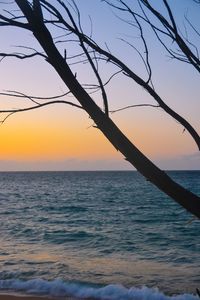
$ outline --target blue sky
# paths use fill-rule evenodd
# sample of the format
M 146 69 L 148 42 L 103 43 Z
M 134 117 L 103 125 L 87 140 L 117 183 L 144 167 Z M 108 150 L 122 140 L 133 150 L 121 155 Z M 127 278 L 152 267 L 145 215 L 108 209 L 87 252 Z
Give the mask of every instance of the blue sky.
M 85 113 L 63 106 L 57 106 L 30 113 L 13 116 L 0 128 L 0 137 L 2 141 L 2 146 L 0 152 L 0 166 L 2 170 L 16 170 L 91 169 L 132 169 L 101 134 L 96 132 L 92 127 L 92 122 Z M 164 169 L 200 169 L 200 162 L 197 148 L 190 136 L 184 131 L 182 127 L 164 112 L 159 109 L 149 108 L 134 108 L 125 111 L 116 113 L 111 116 L 124 133 L 150 158 Z M 148 42 L 153 75 L 153 81 L 157 92 L 162 96 L 166 103 L 187 119 L 198 131 L 200 127 L 199 114 L 199 74 L 190 65 L 170 59 L 149 29 L 145 29 L 145 36 Z M 93 37 L 104 47 L 108 46 L 111 51 L 125 62 L 138 74 L 145 77 L 145 68 L 138 54 L 133 49 L 123 42 L 121 38 L 126 39 L 139 49 L 142 54 L 141 42 L 135 29 L 116 18 L 112 9 L 100 0 L 78 0 L 83 28 L 89 35 L 92 30 Z M 15 59 L 4 59 L 1 63 L 1 75 L 0 90 L 14 90 L 33 95 L 49 96 L 65 92 L 66 88 L 53 69 L 42 59 L 19 61 Z M 111 85 L 107 87 L 107 91 L 111 110 L 133 104 L 148 103 L 155 104 L 154 100 L 141 88 L 125 76 L 118 76 L 113 80 Z M 21 45 L 39 48 L 32 35 L 20 29 L 6 28 L 0 27 L 0 33 L 1 51 L 20 51 L 14 46 Z M 188 0 L 170 0 L 170 4 L 173 8 L 180 26 L 184 32 L 182 18 L 183 14 L 187 14 L 198 29 L 200 25 L 198 11 L 200 6 Z M 94 78 L 87 65 L 80 64 L 72 67 L 79 80 L 84 83 L 93 82 Z M 28 105 L 27 101 L 17 101 L 9 98 L 1 97 L 1 108 L 10 107 L 14 108 L 24 105 Z M 105 65 L 99 69 L 104 79 L 108 78 L 115 68 Z M 192 33 L 188 25 L 187 33 L 191 37 L 191 41 L 199 45 L 199 36 Z M 66 44 L 68 55 L 76 53 L 77 49 Z M 102 107 L 102 101 L 99 94 L 92 95 L 97 102 Z M 159 1 L 151 1 L 157 5 Z M 91 26 L 89 15 L 93 21 Z

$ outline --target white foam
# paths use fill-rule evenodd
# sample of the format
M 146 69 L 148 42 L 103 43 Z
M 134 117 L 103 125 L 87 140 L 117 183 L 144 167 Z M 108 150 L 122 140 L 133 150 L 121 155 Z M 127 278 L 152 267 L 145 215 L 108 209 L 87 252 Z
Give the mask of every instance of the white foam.
M 133 287 L 129 289 L 121 285 L 116 284 L 112 284 L 102 287 L 97 287 L 90 285 L 75 283 L 68 283 L 58 279 L 52 281 L 48 281 L 41 279 L 36 279 L 25 281 L 14 279 L 7 280 L 0 280 L 0 290 L 6 290 L 27 293 L 25 294 L 43 295 L 57 297 L 72 296 L 82 298 L 95 298 L 105 300 L 196 300 L 200 299 L 196 296 L 191 294 L 185 294 L 170 296 L 165 295 L 157 289 L 152 289 L 147 287 L 137 288 Z

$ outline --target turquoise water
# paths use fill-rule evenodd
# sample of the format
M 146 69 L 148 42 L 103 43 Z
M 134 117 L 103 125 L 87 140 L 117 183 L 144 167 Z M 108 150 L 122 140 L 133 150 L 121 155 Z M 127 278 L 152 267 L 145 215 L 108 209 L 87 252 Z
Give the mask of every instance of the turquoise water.
M 33 294 L 56 296 L 74 295 L 80 297 L 98 297 L 102 299 L 166 299 L 168 295 L 179 294 L 179 299 L 195 299 L 196 288 L 200 288 L 200 223 L 197 219 L 192 220 L 192 216 L 154 187 L 136 172 L 15 172 L 13 173 L 0 173 L 0 291 L 15 291 Z M 174 172 L 168 174 L 189 189 L 200 195 L 200 171 Z

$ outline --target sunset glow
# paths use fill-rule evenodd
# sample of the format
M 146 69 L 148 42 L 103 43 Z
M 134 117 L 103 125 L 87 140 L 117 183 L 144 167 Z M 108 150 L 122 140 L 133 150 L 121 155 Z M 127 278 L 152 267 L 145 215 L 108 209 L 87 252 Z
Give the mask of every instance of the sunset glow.
M 97 129 L 93 127 L 93 123 L 86 113 L 78 109 L 72 108 L 66 105 L 55 105 L 47 108 L 25 113 L 21 113 L 10 117 L 0 128 L 1 145 L 0 150 L 0 161 L 26 162 L 28 168 L 28 162 L 49 161 L 63 161 L 71 159 L 93 161 L 98 160 L 115 161 L 115 168 L 129 168 L 123 158 Z M 178 157 L 180 168 L 188 167 L 185 158 L 196 156 L 197 148 L 189 134 L 163 111 L 155 108 L 131 108 L 131 109 L 111 114 L 111 117 L 121 129 L 135 144 L 146 155 L 159 163 L 163 168 L 178 168 L 174 162 Z M 196 129 L 200 129 L 199 118 L 199 86 L 198 79 L 192 67 L 182 63 L 169 61 L 162 48 L 156 47 L 152 44 L 151 57 L 154 83 L 159 92 L 169 105 L 189 120 Z M 56 73 L 43 59 L 33 59 L 22 61 L 8 57 L 1 62 L 1 74 L 0 91 L 13 90 L 22 92 L 29 95 L 49 96 L 63 93 L 66 89 Z M 133 52 L 122 44 L 118 43 L 117 38 L 121 32 L 127 30 L 125 23 L 121 28 L 121 23 L 105 5 L 89 1 L 83 5 L 81 1 L 77 1 L 87 25 L 86 15 L 91 14 L 94 21 L 94 31 L 101 41 L 105 38 L 109 40 L 109 45 L 113 51 L 123 57 L 123 51 L 127 51 L 123 58 L 129 61 L 131 66 L 135 64 L 138 73 L 144 72 L 144 66 L 139 64 L 138 56 L 133 61 Z M 155 104 L 149 95 L 134 83 L 119 76 L 113 80 L 113 85 L 107 88 L 111 111 L 131 104 L 148 103 Z M 31 47 L 35 45 L 34 38 L 23 31 L 1 27 L 1 44 L 11 52 L 13 45 L 23 44 L 26 35 L 27 43 Z M 89 82 L 93 80 L 84 65 L 79 65 L 74 68 L 81 82 Z M 1 109 L 19 107 L 19 101 L 1 96 Z M 190 160 L 190 168 L 200 168 L 200 164 Z M 102 108 L 102 101 L 99 95 L 92 95 Z M 99 29 L 102 12 L 107 18 Z M 195 21 L 197 16 L 195 11 L 191 10 L 191 15 Z M 30 104 L 28 100 L 20 100 L 26 105 Z M 72 101 L 70 96 L 64 100 Z M 107 30 L 109 24 L 110 24 L 110 34 Z M 86 162 L 85 169 L 89 168 Z M 131 35 L 131 30 L 126 33 Z M 39 163 L 36 168 L 40 169 Z M 106 31 L 105 36 L 101 34 Z M 159 64 L 157 59 L 159 54 Z

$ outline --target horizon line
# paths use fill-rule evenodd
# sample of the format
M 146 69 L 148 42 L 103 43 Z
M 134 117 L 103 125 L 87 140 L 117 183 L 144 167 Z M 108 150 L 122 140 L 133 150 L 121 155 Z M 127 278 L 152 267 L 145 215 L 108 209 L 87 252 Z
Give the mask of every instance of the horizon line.
M 138 172 L 138 170 L 122 169 L 124 170 L 116 169 L 101 169 L 103 170 L 98 169 L 96 170 L 0 170 L 0 173 L 23 173 L 27 172 L 36 173 L 42 172 L 40 173 L 51 172 L 63 172 L 61 173 L 68 172 Z M 163 169 L 162 171 L 166 172 L 170 171 L 171 172 L 177 172 L 175 171 L 182 172 L 188 172 L 190 171 L 195 172 L 200 172 L 200 169 Z

